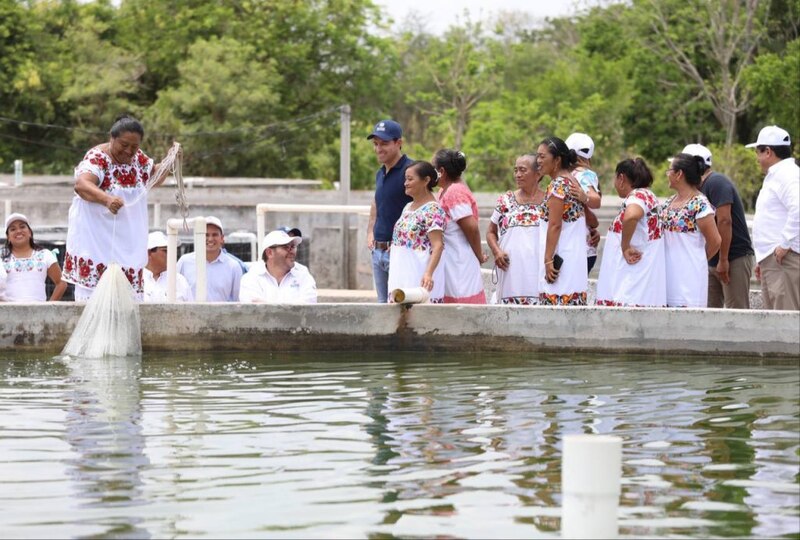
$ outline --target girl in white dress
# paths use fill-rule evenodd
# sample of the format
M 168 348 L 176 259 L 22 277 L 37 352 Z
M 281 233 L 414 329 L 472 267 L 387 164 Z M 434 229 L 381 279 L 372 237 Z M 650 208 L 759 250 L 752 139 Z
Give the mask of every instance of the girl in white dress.
M 586 305 L 588 278 L 586 246 L 586 223 L 584 205 L 588 200 L 588 196 L 581 188 L 577 197 L 570 192 L 571 176 L 569 170 L 576 162 L 576 153 L 568 149 L 564 141 L 556 137 L 548 137 L 542 141 L 537 150 L 537 158 L 542 174 L 551 178 L 545 198 L 546 214 L 545 212 L 546 232 L 542 232 L 543 258 L 543 267 L 540 298 L 540 303 L 548 305 Z M 560 269 L 556 267 L 556 259 L 563 261 Z
M 499 197 L 486 234 L 487 243 L 494 255 L 497 272 L 496 293 L 491 302 L 504 304 L 535 305 L 539 300 L 539 276 L 542 264 L 540 253 L 540 226 L 543 220 L 543 203 L 545 192 L 538 187 L 542 177 L 535 156 L 528 154 L 518 157 L 514 169 L 514 174 L 518 190 L 508 191 Z
M 445 274 L 445 303 L 486 304 L 486 299 L 481 272 L 481 265 L 488 260 L 488 255 L 482 251 L 479 227 L 477 202 L 471 191 L 461 177 L 467 166 L 466 157 L 463 152 L 450 149 L 442 149 L 435 154 L 432 163 L 439 175 L 439 181 L 441 188 L 438 199 L 441 206 L 447 215 L 444 239 L 445 247 L 443 258 Z
M 637 306 L 664 307 L 666 303 L 665 251 L 660 220 L 660 203 L 649 187 L 653 182 L 652 174 L 642 158 L 622 160 L 616 167 L 614 187 L 623 201 L 620 211 L 613 221 L 607 234 L 597 286 L 597 304 L 609 306 Z
M 422 286 L 430 292 L 429 303 L 442 303 L 445 283 L 443 266 L 440 261 L 444 247 L 443 234 L 446 216 L 433 195 L 432 190 L 437 184 L 437 172 L 429 162 L 418 161 L 413 163 L 406 169 L 404 186 L 406 194 L 414 199 L 406 205 L 394 227 L 390 251 L 390 260 L 388 282 L 388 291 Z
M 124 115 L 117 118 L 110 131 L 110 140 L 89 150 L 75 169 L 75 194 L 69 212 L 67 241 L 64 268 L 64 279 L 75 285 L 75 301 L 88 301 L 103 273 L 113 261 L 118 263 L 131 284 L 138 300 L 142 300 L 143 286 L 143 269 L 147 261 L 148 216 L 147 205 L 147 183 L 160 167 L 139 149 L 145 132 L 137 119 Z
M 721 240 L 715 221 L 715 210 L 708 200 L 699 190 L 701 182 L 701 171 L 705 165 L 702 157 L 681 153 L 671 160 L 671 165 L 667 172 L 670 187 L 677 193 L 666 201 L 661 212 L 661 217 L 665 240 L 667 305 L 671 307 L 706 307 L 708 290 L 708 260 L 718 252 Z
M 55 287 L 49 300 L 56 301 L 60 299 L 66 290 L 67 284 L 62 278 L 61 270 L 55 256 L 50 250 L 43 248 L 35 243 L 28 219 L 23 214 L 13 213 L 6 220 L 6 242 L 1 256 L 4 272 L 7 276 L 5 299 L 10 302 L 46 302 L 46 280 L 49 276 Z

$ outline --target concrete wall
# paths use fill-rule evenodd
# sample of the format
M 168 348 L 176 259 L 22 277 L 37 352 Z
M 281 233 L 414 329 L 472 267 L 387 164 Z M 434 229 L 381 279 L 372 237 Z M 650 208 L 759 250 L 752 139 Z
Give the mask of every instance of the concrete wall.
M 313 306 L 279 306 L 244 304 L 145 304 L 140 307 L 144 351 L 246 350 L 251 351 L 447 351 L 478 352 L 497 351 L 527 353 L 539 351 L 721 356 L 745 356 L 763 361 L 796 362 L 800 357 L 800 312 L 674 309 L 628 309 L 589 307 L 558 308 L 548 307 L 431 305 L 403 306 L 367 304 L 321 304 Z M 6 304 L 0 307 L 0 350 L 57 353 L 68 339 L 84 307 L 71 303 L 49 304 Z

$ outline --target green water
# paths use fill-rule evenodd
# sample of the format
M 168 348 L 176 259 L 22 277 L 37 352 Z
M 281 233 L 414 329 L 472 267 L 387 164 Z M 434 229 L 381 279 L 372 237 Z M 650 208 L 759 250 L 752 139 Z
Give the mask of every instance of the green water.
M 615 434 L 623 439 L 623 482 L 619 516 L 622 537 L 800 537 L 800 373 L 796 366 L 762 366 L 746 361 L 499 355 L 351 354 L 254 354 L 145 356 L 141 359 L 61 360 L 30 357 L 0 357 L 0 537 L 113 537 L 136 538 L 195 537 L 469 537 L 474 538 L 559 537 L 560 519 L 560 456 L 562 435 L 572 433 Z

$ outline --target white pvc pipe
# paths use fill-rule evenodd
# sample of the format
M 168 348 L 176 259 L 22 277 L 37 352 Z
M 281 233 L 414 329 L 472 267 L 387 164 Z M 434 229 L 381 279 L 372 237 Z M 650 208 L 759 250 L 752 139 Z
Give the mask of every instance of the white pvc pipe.
M 618 507 L 621 488 L 622 440 L 617 436 L 581 435 L 566 435 L 563 440 L 562 463 L 562 508 L 561 531 L 562 538 L 589 539 L 618 537 Z
M 207 278 L 205 245 L 206 217 L 194 217 L 186 220 L 187 224 L 194 225 L 194 240 L 196 264 L 195 301 L 204 302 L 207 298 L 207 290 L 206 286 Z M 167 302 L 175 302 L 176 296 L 177 248 L 177 233 L 184 225 L 184 219 L 170 218 L 166 224 L 168 245 L 167 260 Z
M 391 291 L 390 296 L 393 302 L 399 304 L 409 304 L 424 303 L 428 301 L 429 297 L 429 291 L 425 288 L 420 286 L 420 287 L 400 289 L 395 289 Z
M 194 248 L 196 261 L 196 284 L 195 299 L 199 302 L 205 302 L 207 298 L 207 276 L 206 253 L 205 245 L 206 245 L 206 218 L 196 218 L 194 224 Z
M 173 304 L 176 300 L 177 248 L 177 228 L 167 226 L 167 301 Z

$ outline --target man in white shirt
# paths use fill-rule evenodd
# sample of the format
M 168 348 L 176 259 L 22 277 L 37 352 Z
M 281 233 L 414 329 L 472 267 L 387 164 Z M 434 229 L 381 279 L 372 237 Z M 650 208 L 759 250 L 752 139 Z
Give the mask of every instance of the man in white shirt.
M 753 246 L 756 257 L 756 277 L 760 279 L 764 305 L 765 309 L 788 310 L 800 310 L 800 169 L 791 156 L 791 142 L 788 132 L 777 126 L 767 126 L 760 131 L 757 141 L 745 146 L 756 149 L 756 156 L 761 169 L 766 175 L 757 199 L 753 227 Z
M 255 302 L 283 304 L 317 303 L 316 283 L 308 270 L 295 262 L 297 247 L 302 241 L 302 237 L 292 237 L 282 230 L 275 230 L 265 236 L 263 244 L 265 248 L 262 254 L 263 264 L 253 264 L 249 272 L 242 278 L 239 296 L 241 302 Z
M 231 257 L 223 251 L 224 241 L 224 233 L 221 221 L 215 217 L 208 217 L 206 228 L 206 259 L 207 293 L 206 302 L 237 302 L 242 272 L 240 265 Z M 177 267 L 178 272 L 184 276 L 190 285 L 195 298 L 197 298 L 196 283 L 196 257 L 194 253 L 187 253 L 178 260 Z M 201 246 L 195 246 L 196 251 Z
M 148 261 L 143 271 L 144 289 L 144 302 L 167 302 L 167 237 L 162 231 L 154 231 L 148 235 L 147 249 L 148 253 Z M 180 273 L 176 273 L 176 302 L 189 302 L 193 301 L 192 291 L 186 279 Z

